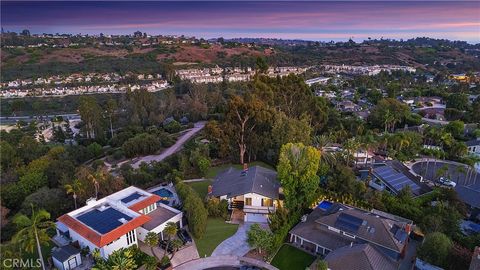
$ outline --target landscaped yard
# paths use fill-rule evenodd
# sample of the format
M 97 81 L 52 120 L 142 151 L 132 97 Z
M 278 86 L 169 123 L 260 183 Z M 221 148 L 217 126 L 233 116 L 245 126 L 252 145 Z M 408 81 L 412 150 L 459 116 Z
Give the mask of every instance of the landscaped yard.
M 303 270 L 307 267 L 311 265 L 315 258 L 314 256 L 307 253 L 294 247 L 284 244 L 280 249 L 273 259 L 271 264 L 281 270 Z
M 196 246 L 200 257 L 204 257 L 205 255 L 210 256 L 214 249 L 224 240 L 228 238 L 233 235 L 237 231 L 238 225 L 225 223 L 224 219 L 214 218 L 208 218 L 206 232 L 202 238 L 203 239 L 195 239 Z
M 206 197 L 208 190 L 208 186 L 212 184 L 213 181 L 208 179 L 207 179 L 203 181 L 193 182 L 187 182 L 186 184 L 190 186 L 199 194 L 202 199 Z

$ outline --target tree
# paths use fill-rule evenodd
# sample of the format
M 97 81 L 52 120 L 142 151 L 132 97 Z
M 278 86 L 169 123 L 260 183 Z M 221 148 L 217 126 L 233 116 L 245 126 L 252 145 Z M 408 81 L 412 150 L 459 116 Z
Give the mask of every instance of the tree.
M 98 137 L 101 138 L 103 137 L 103 125 L 102 110 L 95 99 L 94 97 L 84 95 L 80 97 L 79 102 L 79 106 L 78 110 L 82 120 L 85 125 L 85 129 L 86 135 L 88 139 L 94 139 Z
M 84 189 L 83 183 L 78 179 L 76 179 L 70 184 L 66 184 L 64 187 L 66 191 L 67 194 L 72 194 L 73 196 L 74 201 L 75 209 L 77 209 L 77 194 L 83 191 Z
M 405 120 L 410 111 L 407 105 L 395 99 L 390 98 L 386 98 L 379 101 L 372 111 L 367 120 L 374 126 L 379 127 L 383 127 L 385 130 L 385 132 L 394 130 L 396 124 L 401 122 Z
M 266 74 L 264 73 L 266 73 L 268 69 L 268 65 L 265 59 L 266 58 L 261 57 L 257 57 L 256 62 L 256 69 L 258 73 Z
M 27 251 L 32 253 L 36 245 L 38 254 L 41 264 L 43 270 L 46 270 L 41 247 L 42 244 L 49 244 L 50 238 L 47 233 L 47 230 L 55 228 L 55 223 L 49 220 L 51 215 L 45 210 L 41 209 L 36 212 L 34 210 L 33 205 L 31 205 L 32 213 L 30 217 L 22 214 L 17 214 L 13 219 L 14 224 L 18 226 L 19 230 L 12 239 L 12 241 L 18 243 Z
M 107 101 L 106 108 L 106 112 L 109 118 L 110 129 L 110 133 L 112 139 L 114 135 L 113 126 L 113 119 L 118 106 L 115 99 L 111 99 L 111 98 Z
M 163 234 L 167 236 L 167 243 L 165 248 L 164 255 L 165 257 L 167 254 L 168 248 L 171 242 L 173 237 L 177 234 L 178 229 L 177 225 L 173 222 L 168 222 L 166 226 L 163 231 Z
M 301 143 L 289 143 L 282 146 L 280 153 L 279 162 L 277 168 L 279 178 L 284 190 L 286 207 L 290 210 L 300 210 L 309 207 L 313 201 L 319 185 L 319 178 L 316 174 L 318 170 L 320 159 L 320 152 L 312 146 L 306 146 Z
M 171 260 L 172 260 L 176 252 L 183 246 L 183 242 L 179 239 L 176 239 L 172 240 L 170 245 L 171 245 L 173 252 L 172 250 L 172 255 L 170 259 Z
M 261 228 L 260 225 L 256 223 L 252 225 L 247 233 L 247 244 L 254 249 L 258 249 L 259 253 L 266 252 L 270 252 L 273 246 L 273 237 L 272 233 L 268 231 Z
M 463 93 L 454 93 L 447 97 L 446 107 L 449 108 L 453 108 L 462 111 L 466 110 L 468 108 L 469 100 L 467 95 Z
M 228 109 L 225 122 L 227 131 L 229 135 L 237 145 L 239 150 L 239 160 L 242 165 L 244 162 L 245 154 L 248 149 L 248 143 L 252 141 L 253 137 L 256 135 L 255 130 L 261 117 L 265 114 L 263 109 L 264 105 L 261 100 L 252 95 L 246 95 L 245 97 L 237 96 L 232 97 L 228 105 Z
M 145 237 L 144 242 L 151 248 L 152 256 L 156 257 L 154 251 L 154 247 L 158 246 L 159 242 L 159 237 L 157 233 L 153 232 L 148 232 Z
M 114 251 L 108 258 L 108 264 L 111 268 L 113 270 L 132 270 L 137 269 L 137 266 L 134 259 L 133 252 L 131 249 L 119 249 L 121 250 Z
M 99 157 L 101 155 L 103 150 L 101 145 L 95 142 L 93 142 L 87 146 L 87 151 L 88 151 L 90 156 L 93 158 Z
M 434 232 L 427 235 L 423 243 L 419 248 L 417 253 L 420 258 L 425 261 L 434 265 L 443 267 L 447 261 L 446 261 L 453 245 L 451 240 L 444 234 L 440 232 Z
M 465 125 L 463 121 L 456 120 L 448 123 L 445 127 L 445 131 L 451 133 L 454 138 L 459 139 L 463 138 Z

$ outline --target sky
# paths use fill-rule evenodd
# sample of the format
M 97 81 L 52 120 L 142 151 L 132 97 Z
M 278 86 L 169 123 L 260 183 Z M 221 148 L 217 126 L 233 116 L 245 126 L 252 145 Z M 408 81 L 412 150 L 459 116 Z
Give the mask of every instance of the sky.
M 5 31 L 20 31 L 28 28 L 32 33 L 113 34 L 128 34 L 138 30 L 151 34 L 182 35 L 210 38 L 257 37 L 328 41 L 333 40 L 337 41 L 352 38 L 357 41 L 373 38 L 407 39 L 417 37 L 444 38 L 454 40 L 462 40 L 472 43 L 480 43 L 480 1 L 360 1 L 322 1 L 318 2 L 270 1 L 257 2 L 241 1 L 216 1 L 212 2 L 196 1 L 189 2 L 183 1 L 164 2 L 156 1 L 123 1 L 119 2 L 109 1 L 100 2 L 96 1 L 55 1 L 51 2 L 35 1 L 1 1 L 1 24 Z

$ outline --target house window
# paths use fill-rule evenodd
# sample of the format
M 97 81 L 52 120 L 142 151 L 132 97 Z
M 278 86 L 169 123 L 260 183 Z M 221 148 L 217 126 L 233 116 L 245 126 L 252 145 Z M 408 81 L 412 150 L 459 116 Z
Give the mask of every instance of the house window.
M 252 198 L 245 198 L 245 205 L 250 206 L 252 205 Z
M 131 244 L 135 243 L 136 239 L 135 238 L 135 231 L 133 230 L 129 232 L 128 232 L 126 236 L 127 238 L 127 245 L 131 245 Z
M 261 204 L 262 202 L 262 206 L 268 207 L 272 207 L 273 205 L 273 200 L 271 199 L 266 198 L 268 199 L 262 199 Z

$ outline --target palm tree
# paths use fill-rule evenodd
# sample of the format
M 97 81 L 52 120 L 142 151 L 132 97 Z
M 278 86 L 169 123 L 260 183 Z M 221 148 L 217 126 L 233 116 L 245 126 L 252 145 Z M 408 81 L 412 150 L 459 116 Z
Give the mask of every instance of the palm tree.
M 77 194 L 83 191 L 83 186 L 82 182 L 78 179 L 76 179 L 70 184 L 66 184 L 64 187 L 66 191 L 67 194 L 72 194 L 73 196 L 74 201 L 75 209 L 77 209 Z
M 41 264 L 43 270 L 46 270 L 45 265 L 41 248 L 41 244 L 49 244 L 50 238 L 47 233 L 47 230 L 55 228 L 55 223 L 49 220 L 51 215 L 45 210 L 40 208 L 36 213 L 31 203 L 32 212 L 31 217 L 29 217 L 23 214 L 17 214 L 13 219 L 14 224 L 16 224 L 20 229 L 14 236 L 12 239 L 14 243 L 18 243 L 22 246 L 24 250 L 33 253 L 35 246 L 36 246 L 38 254 Z
M 168 248 L 172 239 L 177 233 L 178 229 L 176 224 L 173 222 L 168 222 L 164 230 L 163 231 L 164 235 L 165 233 L 167 237 L 167 244 L 166 244 L 164 256 L 166 256 Z
M 121 249 L 114 252 L 110 255 L 108 259 L 108 263 L 109 267 L 112 267 L 109 269 L 118 270 L 132 270 L 137 269 L 137 265 L 136 265 L 132 250 L 130 249 Z
M 321 154 L 321 158 L 320 162 L 327 164 L 330 168 L 336 163 L 336 155 L 329 151 L 326 151 L 325 147 L 327 147 L 331 142 L 331 136 L 323 135 L 319 135 L 321 136 L 317 136 L 313 137 L 312 142 L 313 140 L 313 146 L 317 148 L 317 150 L 319 150 Z
M 145 237 L 145 238 L 144 242 L 151 248 L 152 256 L 154 256 L 155 258 L 154 247 L 158 246 L 159 242 L 159 238 L 158 234 L 157 234 L 153 232 L 148 232 Z
M 172 248 L 173 250 L 172 255 L 170 259 L 171 260 L 172 260 L 176 252 L 181 246 L 182 248 L 183 242 L 179 239 L 174 239 L 171 243 Z
M 98 196 L 99 184 L 101 182 L 105 182 L 106 176 L 105 177 L 105 172 L 101 169 L 103 168 L 99 168 L 96 173 L 90 174 L 87 177 L 92 184 L 94 185 L 95 191 L 95 197 L 97 200 Z

